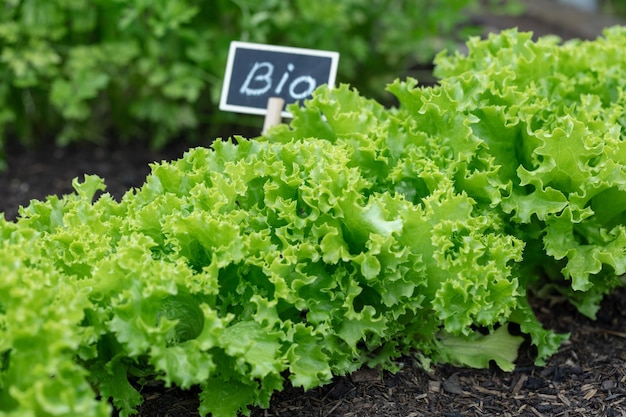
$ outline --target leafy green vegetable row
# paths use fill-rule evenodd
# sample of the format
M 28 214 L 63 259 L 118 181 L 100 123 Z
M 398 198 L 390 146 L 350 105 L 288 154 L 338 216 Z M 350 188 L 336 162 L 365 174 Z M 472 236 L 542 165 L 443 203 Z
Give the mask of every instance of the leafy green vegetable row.
M 387 87 L 399 99 L 399 109 L 387 109 L 344 85 L 336 89 L 320 88 L 304 108 L 293 107 L 293 123 L 276 127 L 262 138 L 216 141 L 211 148 L 194 148 L 177 161 L 156 163 L 142 188 L 128 192 L 118 203 L 105 193 L 102 179 L 92 176 L 74 184 L 77 193 L 30 203 L 15 222 L 0 221 L 0 416 L 109 415 L 108 398 L 123 416 L 132 414 L 143 400 L 136 388 L 152 378 L 185 388 L 200 386 L 200 413 L 232 417 L 254 405 L 267 407 L 273 391 L 281 390 L 287 377 L 293 385 L 311 388 L 364 366 L 395 367 L 393 359 L 412 352 L 426 366 L 435 361 L 485 368 L 492 362 L 511 371 L 524 336 L 536 347 L 539 365 L 568 337 L 542 328 L 528 302 L 529 291 L 545 297 L 556 292 L 567 297 L 591 317 L 603 295 L 625 282 L 626 155 L 624 141 L 624 79 L 619 52 L 626 44 L 626 28 L 612 28 L 598 41 L 561 43 L 549 37 L 533 42 L 528 34 L 509 30 L 485 40 L 470 39 L 468 55 L 438 56 L 439 86 L 419 89 L 413 79 Z

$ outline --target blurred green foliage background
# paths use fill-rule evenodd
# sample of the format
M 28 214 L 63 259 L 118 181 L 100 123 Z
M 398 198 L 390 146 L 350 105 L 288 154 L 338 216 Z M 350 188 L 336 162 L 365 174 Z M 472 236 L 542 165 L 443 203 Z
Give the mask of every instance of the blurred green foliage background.
M 603 0 L 601 3 L 601 9 L 604 13 L 617 15 L 619 16 L 626 17 L 626 0 Z
M 49 140 L 61 145 L 76 141 L 107 143 L 112 141 L 144 140 L 154 147 L 160 147 L 177 138 L 193 141 L 214 134 L 226 123 L 246 124 L 245 117 L 216 111 L 229 44 L 235 40 L 333 50 L 341 52 L 338 81 L 351 84 L 367 96 L 382 99 L 385 85 L 419 62 L 429 62 L 437 51 L 452 46 L 467 33 L 461 34 L 467 11 L 485 2 L 477 0 L 212 0 L 4 0 L 0 12 L 0 151 L 9 137 L 29 146 Z

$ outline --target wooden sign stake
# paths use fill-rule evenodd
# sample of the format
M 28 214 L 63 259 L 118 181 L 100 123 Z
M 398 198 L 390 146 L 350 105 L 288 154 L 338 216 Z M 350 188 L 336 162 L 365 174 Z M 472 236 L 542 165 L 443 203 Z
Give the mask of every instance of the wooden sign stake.
M 293 117 L 291 113 L 283 109 L 288 105 L 297 103 L 302 104 L 321 85 L 326 84 L 332 89 L 335 79 L 339 57 L 338 52 L 231 41 L 219 105 L 220 110 L 251 114 L 264 115 L 265 119 L 261 134 L 265 134 L 274 126 L 281 124 L 283 117 Z
M 267 112 L 266 112 L 262 134 L 265 134 L 270 128 L 279 124 L 282 122 L 282 112 L 285 100 L 279 97 L 269 97 L 267 107 Z

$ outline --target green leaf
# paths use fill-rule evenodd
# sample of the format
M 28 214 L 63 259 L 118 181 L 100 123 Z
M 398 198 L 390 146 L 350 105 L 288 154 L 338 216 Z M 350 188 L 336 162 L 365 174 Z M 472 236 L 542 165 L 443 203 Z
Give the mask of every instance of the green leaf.
M 200 399 L 200 406 L 198 411 L 202 415 L 206 415 L 210 414 L 215 417 L 233 417 L 237 415 L 241 412 L 245 415 L 249 415 L 249 411 L 246 406 L 254 402 L 258 389 L 256 381 L 243 382 L 235 380 L 224 380 L 220 378 L 211 378 L 201 384 L 202 391 L 199 395 Z
M 94 367 L 91 371 L 91 376 L 98 385 L 101 394 L 103 398 L 112 400 L 114 405 L 120 412 L 120 416 L 130 416 L 136 414 L 138 408 L 143 401 L 143 397 L 130 383 L 128 379 L 128 365 L 124 363 L 123 358 L 117 357 L 102 367 Z
M 512 371 L 515 367 L 514 361 L 517 360 L 518 350 L 523 340 L 521 336 L 512 336 L 508 331 L 504 325 L 486 335 L 478 333 L 474 333 L 470 335 L 461 337 L 448 334 L 440 334 L 436 343 L 439 350 L 440 359 L 461 365 L 477 368 L 488 368 L 491 361 L 494 361 L 503 371 Z
M 313 328 L 298 323 L 292 330 L 292 343 L 288 351 L 286 356 L 289 361 L 290 379 L 293 386 L 299 386 L 307 390 L 324 384 L 328 382 L 332 379 L 331 367 L 329 366 L 330 358 L 324 351 L 325 346 L 323 342 L 323 337 L 315 334 Z
M 221 335 L 221 343 L 228 355 L 237 358 L 238 363 L 237 367 L 243 372 L 249 373 L 251 377 L 262 378 L 271 373 L 280 373 L 285 367 L 278 358 L 280 357 L 281 339 L 280 333 L 268 331 L 257 323 L 252 321 L 243 321 L 227 327 Z

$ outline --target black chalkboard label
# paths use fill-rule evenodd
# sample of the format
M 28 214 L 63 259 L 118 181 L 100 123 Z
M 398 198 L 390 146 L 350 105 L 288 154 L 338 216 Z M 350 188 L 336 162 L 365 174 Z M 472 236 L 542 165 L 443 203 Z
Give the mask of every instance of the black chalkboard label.
M 285 99 L 285 105 L 296 102 L 302 103 L 306 99 L 310 98 L 313 91 L 322 84 L 327 84 L 332 87 L 335 80 L 339 56 L 336 52 L 234 41 L 231 42 L 220 102 L 220 110 L 265 115 L 269 97 L 279 97 Z M 292 116 L 283 110 L 283 117 Z

